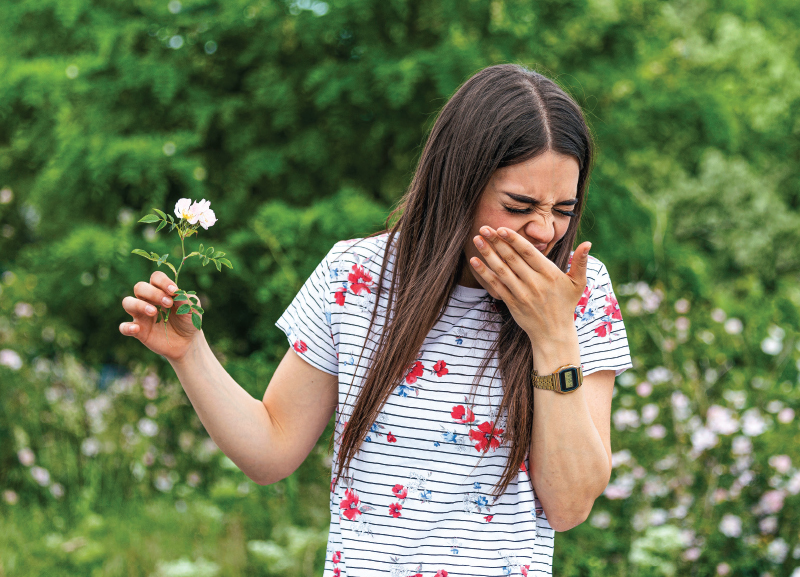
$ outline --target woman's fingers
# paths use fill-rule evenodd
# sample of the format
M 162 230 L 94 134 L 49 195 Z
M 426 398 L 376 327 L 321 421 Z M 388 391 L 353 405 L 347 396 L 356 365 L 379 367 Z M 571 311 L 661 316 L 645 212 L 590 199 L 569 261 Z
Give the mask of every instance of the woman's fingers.
M 489 240 L 481 236 L 476 236 L 473 240 L 476 247 L 483 257 L 486 264 L 481 263 L 493 273 L 495 277 L 505 285 L 506 290 L 517 294 L 521 287 L 522 282 L 511 267 L 511 263 L 505 262 L 498 253 Z M 482 275 L 488 282 L 492 275 Z M 480 273 L 481 270 L 479 266 L 476 270 Z M 521 260 L 517 254 L 516 261 Z M 493 237 L 497 240 L 496 233 Z M 520 263 L 515 263 L 517 267 Z
M 501 300 L 507 301 L 513 296 L 511 292 L 505 284 L 481 259 L 474 257 L 470 260 L 470 264 L 474 269 L 495 291 Z
M 515 257 L 523 261 L 522 265 L 526 265 L 534 271 L 545 274 L 548 270 L 552 271 L 559 268 L 528 240 L 516 232 L 506 227 L 501 227 L 496 231 L 492 231 L 491 227 L 482 227 L 490 230 L 494 239 L 494 245 L 503 258 L 508 262 L 508 255 L 513 254 L 512 258 Z M 516 271 L 518 268 L 512 267 Z
M 134 294 L 140 299 L 158 306 L 172 307 L 173 301 L 166 291 L 149 283 L 142 282 L 140 281 L 134 285 Z

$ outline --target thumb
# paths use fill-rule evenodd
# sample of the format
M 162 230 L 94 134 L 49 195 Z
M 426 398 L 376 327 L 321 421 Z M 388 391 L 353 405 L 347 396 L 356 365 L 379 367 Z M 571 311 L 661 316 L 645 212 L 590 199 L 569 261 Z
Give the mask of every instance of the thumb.
M 587 273 L 588 257 L 591 246 L 591 242 L 583 242 L 574 252 L 572 262 L 569 272 L 567 273 L 572 279 L 576 286 L 580 287 L 582 291 L 586 285 Z

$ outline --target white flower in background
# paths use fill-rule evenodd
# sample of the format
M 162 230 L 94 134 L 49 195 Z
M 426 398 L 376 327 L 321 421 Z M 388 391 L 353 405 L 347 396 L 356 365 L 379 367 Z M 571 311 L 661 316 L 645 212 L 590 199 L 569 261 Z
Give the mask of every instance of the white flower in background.
M 732 448 L 732 453 L 735 455 L 750 455 L 753 449 L 752 442 L 748 437 L 738 436 L 733 439 Z
M 728 564 L 723 562 L 723 563 L 718 564 L 716 569 L 717 575 L 724 576 L 729 574 L 731 569 L 729 565 Z
M 718 437 L 714 432 L 704 427 L 701 427 L 692 434 L 691 441 L 695 452 L 699 453 L 709 448 L 712 448 L 718 444 Z
M 725 435 L 729 435 L 737 432 L 739 428 L 739 424 L 733 415 L 731 410 L 715 404 L 709 407 L 706 417 L 709 429 L 717 433 Z
M 607 528 L 610 524 L 611 516 L 608 512 L 604 511 L 598 511 L 600 512 L 593 513 L 589 520 L 590 525 L 594 527 L 603 529 Z
M 6 502 L 10 505 L 15 505 L 18 501 L 19 498 L 17 493 L 12 490 L 5 490 L 3 493 L 3 497 Z
M 686 298 L 682 298 L 675 302 L 674 309 L 680 314 L 685 314 L 689 311 L 690 307 L 690 303 Z
M 146 436 L 151 437 L 155 436 L 158 432 L 158 426 L 155 422 L 150 419 L 146 418 L 141 418 L 137 424 L 137 427 L 142 434 Z
M 35 456 L 33 452 L 30 448 L 26 447 L 18 451 L 17 455 L 19 460 L 21 464 L 28 467 L 34 464 L 35 460 Z
M 686 561 L 694 561 L 699 558 L 701 554 L 701 550 L 697 547 L 693 547 L 688 549 L 683 553 L 682 558 Z
M 745 391 L 739 390 L 727 390 L 723 392 L 723 397 L 729 402 L 737 409 L 742 409 L 745 404 L 747 399 L 747 395 Z
M 794 419 L 795 415 L 794 409 L 788 407 L 780 410 L 777 416 L 778 421 L 781 423 L 786 424 L 790 423 Z
M 768 337 L 761 341 L 761 348 L 764 353 L 768 354 L 773 356 L 778 354 L 782 351 L 783 347 L 783 341 L 769 337 Z
M 612 454 L 612 468 L 615 468 L 621 465 L 627 465 L 631 464 L 632 460 L 632 456 L 631 452 L 627 448 Z
M 660 384 L 668 381 L 672 378 L 672 374 L 670 370 L 662 366 L 658 366 L 648 371 L 646 376 L 648 381 L 655 385 L 659 385 Z
M 729 334 L 740 334 L 743 329 L 743 324 L 741 320 L 735 317 L 727 320 L 724 326 L 725 331 Z
M 87 437 L 81 444 L 81 452 L 85 455 L 91 457 L 97 455 L 99 452 L 101 447 L 100 443 L 97 439 L 92 437 Z
M 47 486 L 50 482 L 50 476 L 49 472 L 45 469 L 38 466 L 33 466 L 30 470 L 32 476 L 36 482 L 42 486 Z
M 759 522 L 759 528 L 762 534 L 772 534 L 776 532 L 778 523 L 777 521 L 777 517 L 773 516 L 768 516 L 770 517 L 766 517 Z
M 636 410 L 630 409 L 619 409 L 613 413 L 613 419 L 615 428 L 620 431 L 626 428 L 637 428 L 639 425 L 639 416 Z
M 674 391 L 671 396 L 671 402 L 675 418 L 680 421 L 684 421 L 692 414 L 689 406 L 690 402 L 687 396 L 679 391 Z
M 732 514 L 725 514 L 723 517 L 719 525 L 720 532 L 727 536 L 736 538 L 740 536 L 742 531 L 742 522 L 740 517 Z
M 644 381 L 637 385 L 636 390 L 637 394 L 641 397 L 646 397 L 651 394 L 653 387 L 648 381 Z
M 725 311 L 719 308 L 715 308 L 711 314 L 711 318 L 716 322 L 721 323 L 726 320 L 726 315 Z
M 660 424 L 655 424 L 650 427 L 646 430 L 646 434 L 651 438 L 656 439 L 661 439 L 665 437 L 667 432 L 666 427 Z
M 766 431 L 768 427 L 766 420 L 761 415 L 757 407 L 752 407 L 743 413 L 742 418 L 742 432 L 746 435 L 751 437 L 760 435 Z
M 50 492 L 55 498 L 59 499 L 64 496 L 64 490 L 63 486 L 59 483 L 53 483 L 49 488 Z
M 768 462 L 771 467 L 775 468 L 778 473 L 783 474 L 787 473 L 791 468 L 791 458 L 787 455 L 774 455 L 769 458 Z
M 648 403 L 642 407 L 641 414 L 641 419 L 644 424 L 649 424 L 653 422 L 657 417 L 660 410 L 657 404 L 652 403 Z
M 766 555 L 767 559 L 776 564 L 784 563 L 783 562 L 788 554 L 789 546 L 784 539 L 778 537 L 768 545 Z
M 787 483 L 785 488 L 788 493 L 794 495 L 800 493 L 800 470 L 793 475 Z
M 19 370 L 22 366 L 22 360 L 19 354 L 14 351 L 10 349 L 4 349 L 0 351 L 0 364 L 8 367 L 14 370 Z

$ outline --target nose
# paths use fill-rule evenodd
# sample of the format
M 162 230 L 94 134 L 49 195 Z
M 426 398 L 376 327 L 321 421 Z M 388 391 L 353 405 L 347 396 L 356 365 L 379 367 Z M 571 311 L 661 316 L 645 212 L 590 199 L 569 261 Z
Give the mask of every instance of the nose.
M 533 244 L 549 244 L 555 236 L 555 223 L 552 213 L 548 211 L 543 213 L 534 213 L 532 217 L 526 224 L 524 228 L 525 235 L 530 239 Z

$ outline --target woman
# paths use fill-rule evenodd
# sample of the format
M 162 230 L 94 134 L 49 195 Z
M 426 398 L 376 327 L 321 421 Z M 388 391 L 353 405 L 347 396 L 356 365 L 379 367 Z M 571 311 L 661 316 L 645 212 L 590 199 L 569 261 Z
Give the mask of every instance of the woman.
M 147 303 L 159 303 L 176 289 L 160 271 L 122 302 L 135 320 L 120 327 L 169 359 L 207 430 L 221 449 L 249 476 L 261 484 L 273 483 L 292 473 L 311 451 L 335 410 L 334 454 L 331 481 L 331 523 L 324 576 L 551 575 L 554 534 L 583 522 L 611 477 L 610 412 L 614 377 L 631 366 L 624 326 L 605 266 L 588 254 L 590 243 L 582 243 L 572 254 L 592 162 L 592 141 L 579 106 L 552 81 L 519 65 L 498 65 L 481 70 L 460 87 L 442 110 L 428 138 L 411 185 L 383 234 L 335 243 L 276 324 L 292 344 L 273 377 L 262 402 L 252 399 L 223 369 L 188 318 L 170 314 L 170 345 L 145 311 Z

